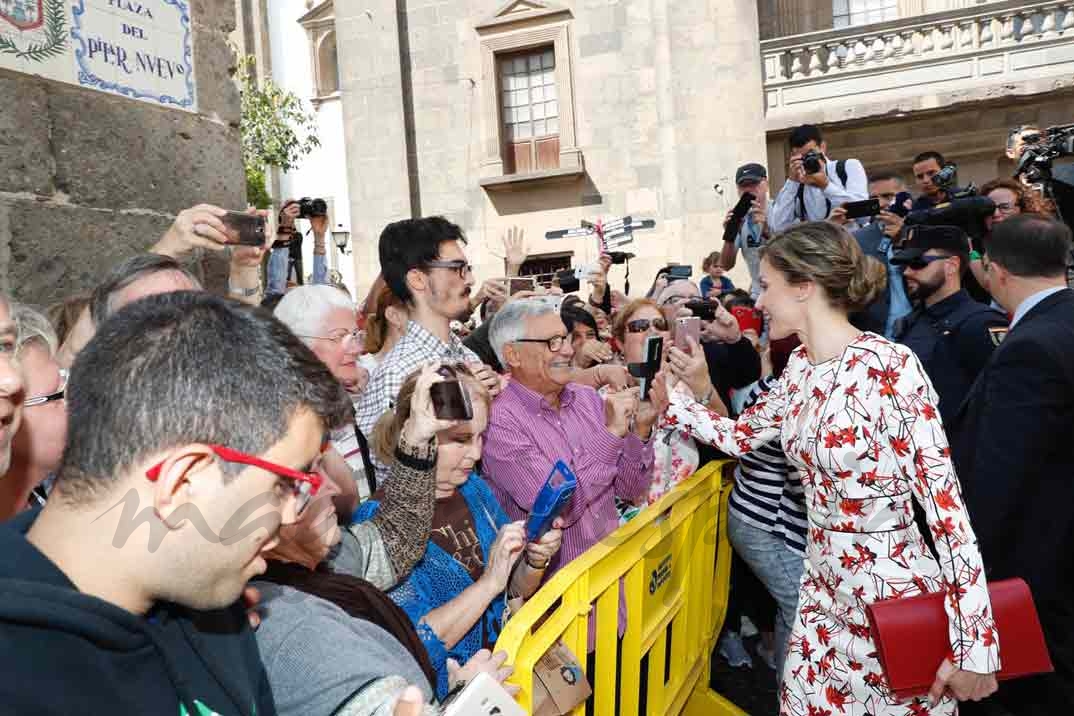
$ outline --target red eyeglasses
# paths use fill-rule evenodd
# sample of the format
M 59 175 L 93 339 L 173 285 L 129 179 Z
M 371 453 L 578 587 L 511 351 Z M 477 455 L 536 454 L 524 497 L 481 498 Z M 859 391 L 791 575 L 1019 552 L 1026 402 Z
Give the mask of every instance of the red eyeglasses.
M 210 449 L 220 458 L 225 461 L 253 466 L 288 479 L 292 482 L 292 493 L 296 503 L 296 514 L 301 514 L 320 490 L 324 480 L 319 474 L 302 472 L 220 445 L 209 445 Z M 146 472 L 146 476 L 150 481 L 154 482 L 159 478 L 163 465 L 162 461 L 151 468 Z

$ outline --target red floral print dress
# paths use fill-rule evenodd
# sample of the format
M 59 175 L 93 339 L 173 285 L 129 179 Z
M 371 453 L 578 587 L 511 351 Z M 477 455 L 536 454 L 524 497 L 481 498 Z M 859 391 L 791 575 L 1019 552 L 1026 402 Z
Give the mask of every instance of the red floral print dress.
M 916 356 L 907 348 L 866 332 L 852 342 L 840 358 L 812 365 L 803 346 L 794 352 L 778 386 L 735 420 L 720 417 L 697 403 L 674 395 L 665 420 L 730 454 L 742 454 L 779 437 L 785 453 L 801 474 L 809 520 L 806 564 L 780 695 L 780 713 L 789 716 L 914 716 L 957 713 L 957 703 L 948 695 L 932 710 L 926 697 L 898 703 L 887 687 L 870 632 L 864 606 L 874 601 L 945 589 L 954 665 L 971 672 L 990 673 L 999 669 L 999 649 L 980 556 L 938 414 L 936 394 Z M 913 521 L 912 498 L 923 505 L 939 556 L 937 564 Z

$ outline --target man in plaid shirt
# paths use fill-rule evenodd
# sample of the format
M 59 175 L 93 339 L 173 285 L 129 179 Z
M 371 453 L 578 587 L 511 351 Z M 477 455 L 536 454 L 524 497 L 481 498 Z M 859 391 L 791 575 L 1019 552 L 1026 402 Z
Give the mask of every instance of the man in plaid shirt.
M 475 279 L 462 247 L 466 240 L 460 228 L 442 217 L 400 220 L 388 225 L 379 238 L 379 255 L 383 277 L 389 288 L 407 304 L 411 316 L 406 332 L 393 349 L 385 355 L 371 377 L 356 407 L 358 427 L 367 437 L 382 414 L 394 408 L 394 401 L 406 377 L 429 361 L 445 361 L 471 364 L 476 374 L 495 396 L 500 388 L 499 377 L 451 332 L 451 320 L 466 320 L 471 312 L 470 296 Z M 378 484 L 387 477 L 387 468 L 374 456 Z

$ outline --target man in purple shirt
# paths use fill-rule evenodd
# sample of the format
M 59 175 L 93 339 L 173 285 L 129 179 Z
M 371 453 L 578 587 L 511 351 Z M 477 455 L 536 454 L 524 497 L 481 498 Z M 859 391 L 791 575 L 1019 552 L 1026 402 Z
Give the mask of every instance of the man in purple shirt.
M 615 496 L 633 501 L 649 489 L 654 447 L 648 441 L 660 408 L 638 400 L 638 389 L 610 392 L 604 399 L 592 388 L 570 383 L 573 348 L 554 302 L 544 297 L 510 302 L 495 317 L 490 328 L 490 341 L 503 366 L 512 374 L 507 388 L 493 403 L 482 456 L 486 476 L 505 511 L 514 520 L 525 519 L 556 460 L 563 459 L 578 477 L 578 487 L 564 515 L 563 546 L 548 568 L 546 578 L 618 527 Z

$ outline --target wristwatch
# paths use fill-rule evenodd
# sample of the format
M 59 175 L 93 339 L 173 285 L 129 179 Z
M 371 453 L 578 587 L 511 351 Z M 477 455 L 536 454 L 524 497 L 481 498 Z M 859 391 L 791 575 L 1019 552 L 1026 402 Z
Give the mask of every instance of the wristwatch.
M 979 251 L 975 250 L 971 250 L 968 255 L 971 262 L 976 261 L 982 261 L 982 256 Z

